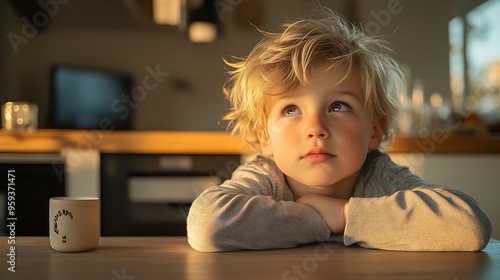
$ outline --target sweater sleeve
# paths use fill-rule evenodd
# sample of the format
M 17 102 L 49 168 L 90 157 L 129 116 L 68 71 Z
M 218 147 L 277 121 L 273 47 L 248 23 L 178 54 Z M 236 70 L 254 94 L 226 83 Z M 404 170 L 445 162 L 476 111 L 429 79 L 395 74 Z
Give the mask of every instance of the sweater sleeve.
M 344 245 L 350 245 L 356 243 L 364 247 L 391 250 L 414 251 L 476 251 L 484 249 L 488 242 L 491 235 L 492 227 L 488 217 L 475 200 L 461 191 L 442 186 L 431 185 L 423 181 L 404 167 L 398 166 L 391 162 L 387 155 L 383 155 L 372 163 L 371 171 L 366 172 L 367 176 L 360 182 L 363 186 L 359 188 L 359 197 L 351 197 L 349 207 L 344 235 Z
M 319 214 L 313 208 L 293 202 L 293 197 L 285 182 L 284 177 L 272 163 L 261 158 L 260 160 L 241 166 L 232 174 L 232 178 L 221 185 L 208 188 L 194 201 L 190 209 L 187 221 L 187 232 L 189 244 L 196 250 L 204 252 L 227 251 L 247 249 L 256 250 L 293 247 L 299 245 L 319 241 L 327 241 L 330 235 L 330 230 Z

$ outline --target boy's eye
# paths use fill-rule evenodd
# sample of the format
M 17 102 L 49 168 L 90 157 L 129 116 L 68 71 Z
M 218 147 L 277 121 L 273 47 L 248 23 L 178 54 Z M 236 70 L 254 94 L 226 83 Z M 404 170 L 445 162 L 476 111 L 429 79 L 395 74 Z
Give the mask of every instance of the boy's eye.
M 299 108 L 293 105 L 291 106 L 287 106 L 287 107 L 283 109 L 283 116 L 292 116 L 300 114 L 300 112 Z
M 343 112 L 350 111 L 350 107 L 347 105 L 343 103 L 336 102 L 331 105 L 329 109 L 330 112 Z

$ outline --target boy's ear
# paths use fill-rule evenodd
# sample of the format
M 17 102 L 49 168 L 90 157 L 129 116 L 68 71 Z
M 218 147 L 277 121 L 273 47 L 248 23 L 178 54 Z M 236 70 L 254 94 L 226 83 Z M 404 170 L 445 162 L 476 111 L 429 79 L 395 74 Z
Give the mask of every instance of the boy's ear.
M 262 154 L 267 157 L 271 157 L 273 155 L 271 143 L 270 144 L 269 138 L 266 132 L 261 129 L 258 129 L 257 132 L 257 136 L 258 138 L 261 151 Z
M 382 117 L 377 120 L 373 123 L 371 135 L 369 143 L 369 149 L 371 150 L 375 150 L 379 147 L 382 142 L 382 141 L 387 124 L 387 119 L 386 117 Z

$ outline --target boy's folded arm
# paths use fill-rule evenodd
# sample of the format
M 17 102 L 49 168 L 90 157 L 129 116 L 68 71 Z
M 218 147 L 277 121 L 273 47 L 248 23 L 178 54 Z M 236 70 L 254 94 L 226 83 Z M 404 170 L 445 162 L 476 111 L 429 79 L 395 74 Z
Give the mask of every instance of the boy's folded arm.
M 302 244 L 318 241 L 326 241 L 330 236 L 330 230 L 320 215 L 311 207 L 294 202 L 293 196 L 284 183 L 283 178 L 274 178 L 275 175 L 264 162 L 263 167 L 258 164 L 247 167 L 241 167 L 233 173 L 232 179 L 225 182 L 220 186 L 214 186 L 204 191 L 193 203 L 190 209 L 187 221 L 188 242 L 195 250 L 210 252 L 249 249 L 268 249 L 292 247 Z M 270 181 L 269 177 L 273 177 Z
M 365 198 L 358 197 L 350 199 L 344 238 L 344 244 L 349 245 L 357 243 L 364 247 L 392 250 L 425 251 L 473 251 L 482 250 L 487 244 L 491 235 L 492 227 L 488 217 L 479 206 L 476 201 L 466 194 L 458 190 L 436 187 L 421 187 L 410 190 L 399 191 L 389 196 Z
M 316 211 L 310 207 L 290 201 L 276 201 L 271 196 L 257 195 L 253 196 L 231 193 L 220 187 L 214 187 L 203 193 L 192 205 L 187 222 L 189 243 L 195 250 L 208 252 L 250 249 L 255 250 L 294 247 L 300 244 L 310 243 L 316 241 L 326 241 L 331 233 L 325 223 Z

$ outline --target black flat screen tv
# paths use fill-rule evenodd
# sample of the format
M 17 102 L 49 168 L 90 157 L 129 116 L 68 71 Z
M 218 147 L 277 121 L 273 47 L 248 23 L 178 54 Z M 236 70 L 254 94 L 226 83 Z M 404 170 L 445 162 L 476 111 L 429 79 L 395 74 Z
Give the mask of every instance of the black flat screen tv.
M 131 129 L 131 120 L 132 108 L 127 107 L 128 102 L 132 88 L 132 79 L 130 75 L 107 70 L 65 65 L 56 65 L 51 68 L 51 97 L 49 119 L 49 127 L 60 129 L 88 129 L 111 130 L 127 130 Z

